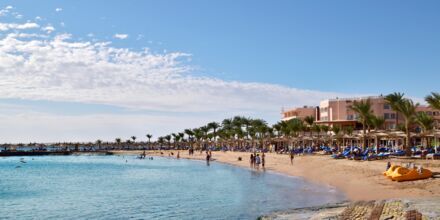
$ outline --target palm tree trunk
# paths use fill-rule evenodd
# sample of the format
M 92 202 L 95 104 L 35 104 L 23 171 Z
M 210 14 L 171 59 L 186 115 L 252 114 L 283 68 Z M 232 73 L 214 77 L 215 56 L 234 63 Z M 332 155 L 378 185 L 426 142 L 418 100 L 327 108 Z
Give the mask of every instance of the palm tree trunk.
M 366 146 L 366 129 L 365 122 L 366 124 L 365 120 L 362 124 L 363 124 L 363 150 L 365 150 Z
M 406 123 L 406 142 L 405 151 L 407 156 L 411 156 L 410 138 L 409 123 Z M 408 121 L 407 119 L 406 121 Z

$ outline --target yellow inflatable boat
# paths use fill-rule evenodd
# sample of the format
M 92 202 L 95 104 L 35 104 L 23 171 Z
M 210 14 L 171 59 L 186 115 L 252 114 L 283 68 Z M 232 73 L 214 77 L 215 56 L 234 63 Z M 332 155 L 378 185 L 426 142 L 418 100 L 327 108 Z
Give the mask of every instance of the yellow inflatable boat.
M 402 181 L 408 181 L 415 180 L 426 179 L 432 177 L 432 172 L 429 170 L 421 168 L 423 169 L 419 173 L 417 169 L 409 169 L 401 167 L 399 168 L 397 168 L 393 174 L 392 173 L 391 179 L 395 181 L 401 182 Z
M 392 165 L 388 170 L 383 173 L 384 175 L 385 176 L 390 177 L 395 170 L 400 167 L 402 167 L 397 165 Z
M 386 176 L 394 181 L 399 181 L 397 182 L 424 179 L 432 177 L 432 173 L 431 171 L 423 168 L 420 174 L 417 169 L 410 169 L 406 168 L 396 165 L 392 165 L 387 171 L 383 173 Z

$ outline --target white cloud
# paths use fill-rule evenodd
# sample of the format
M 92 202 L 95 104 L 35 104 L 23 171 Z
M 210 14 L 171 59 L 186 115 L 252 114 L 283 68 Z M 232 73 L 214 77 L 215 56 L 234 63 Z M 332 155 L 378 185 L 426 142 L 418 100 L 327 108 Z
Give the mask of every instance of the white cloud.
M 65 27 L 65 23 L 64 22 L 60 22 L 60 26 Z
M 37 39 L 27 40 L 8 35 L 0 41 L 0 98 L 41 99 L 59 101 L 69 101 L 107 104 L 138 109 L 145 109 L 159 111 L 176 112 L 180 111 L 187 112 L 223 111 L 232 112 L 260 112 L 278 114 L 281 106 L 317 104 L 320 99 L 327 97 L 344 96 L 340 94 L 297 89 L 272 84 L 258 83 L 246 83 L 235 81 L 227 81 L 210 77 L 199 77 L 191 75 L 192 67 L 186 62 L 190 55 L 182 52 L 175 52 L 159 54 L 148 51 L 133 51 L 128 49 L 111 47 L 107 42 L 67 41 L 70 35 L 58 35 L 51 39 Z
M 0 31 L 5 31 L 15 29 L 21 30 L 25 29 L 29 29 L 38 28 L 39 26 L 37 23 L 29 22 L 21 24 L 13 23 L 0 23 Z
M 47 35 L 32 33 L 10 33 L 9 32 L 8 37 L 15 38 L 45 38 L 49 37 Z
M 64 9 L 60 8 L 56 8 L 55 10 L 56 12 L 60 12 Z
M 128 35 L 126 34 L 116 34 L 112 37 L 119 39 L 124 39 L 128 38 Z
M 213 120 L 218 120 L 238 114 L 264 118 L 270 121 L 277 121 L 282 106 L 303 105 L 317 105 L 320 99 L 339 96 L 344 98 L 344 94 L 298 89 L 273 84 L 232 81 L 226 81 L 219 78 L 196 76 L 191 72 L 195 69 L 189 62 L 191 55 L 183 52 L 172 52 L 154 53 L 148 50 L 137 51 L 125 48 L 116 48 L 109 42 L 74 40 L 69 33 L 52 36 L 41 35 L 41 32 L 33 33 L 20 33 L 19 30 L 40 27 L 35 23 L 16 24 L 12 23 L 0 23 L 0 30 L 16 30 L 0 38 L 0 99 L 43 100 L 113 105 L 138 111 L 160 112 L 162 116 L 154 116 L 146 114 L 138 115 L 119 115 L 115 114 L 76 116 L 63 116 L 25 111 L 18 114 L 0 114 L 0 120 L 7 130 L 0 128 L 1 136 L 12 138 L 28 138 L 34 141 L 45 141 L 62 134 L 61 140 L 73 140 L 73 138 L 91 140 L 107 131 L 106 139 L 116 135 L 140 134 L 134 133 L 157 130 L 156 135 L 189 127 L 194 127 Z M 119 39 L 123 39 L 129 36 L 122 34 Z M 45 27 L 43 31 L 51 31 Z M 35 131 L 35 127 L 42 128 Z
M 51 25 L 49 25 L 44 27 L 41 29 L 49 34 L 53 32 L 54 30 L 55 32 L 55 28 Z
M 14 8 L 11 6 L 6 6 L 5 8 L 1 9 L 0 10 L 0 18 L 2 16 L 6 16 L 10 11 L 11 10 Z
M 4 9 L 0 9 L 0 18 L 2 16 L 6 16 L 9 11 Z
M 43 19 L 39 16 L 37 16 L 36 15 L 35 20 L 41 20 Z

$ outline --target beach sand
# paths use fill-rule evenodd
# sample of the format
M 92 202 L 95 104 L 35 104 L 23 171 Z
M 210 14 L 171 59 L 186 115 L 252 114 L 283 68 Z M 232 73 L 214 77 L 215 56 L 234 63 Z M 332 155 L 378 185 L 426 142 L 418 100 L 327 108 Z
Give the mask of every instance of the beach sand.
M 293 176 L 299 176 L 311 181 L 332 186 L 337 188 L 346 194 L 347 198 L 353 201 L 372 200 L 412 198 L 432 198 L 440 200 L 440 178 L 434 178 L 423 180 L 404 182 L 394 182 L 383 176 L 382 172 L 385 171 L 386 164 L 389 160 L 393 164 L 399 164 L 413 162 L 416 164 L 421 164 L 426 168 L 436 173 L 440 173 L 440 160 L 417 160 L 393 159 L 370 161 L 356 161 L 344 159 L 337 160 L 333 159 L 328 155 L 315 155 L 295 156 L 293 164 L 290 163 L 289 155 L 285 155 L 272 153 L 267 153 L 265 170 Z M 213 160 L 219 162 L 247 168 L 250 168 L 249 157 L 250 153 L 240 152 L 212 152 Z M 189 156 L 187 151 L 180 151 L 180 157 L 183 159 L 192 159 L 205 160 L 205 153 L 195 152 L 193 156 Z M 148 155 L 164 156 L 168 156 L 169 152 L 164 150 L 162 155 L 157 151 L 149 151 Z M 143 151 L 115 151 L 116 154 L 139 154 Z M 170 151 L 174 153 L 173 159 L 176 157 L 177 151 Z M 238 161 L 238 157 L 242 157 L 242 161 Z M 260 166 L 259 170 L 264 171 Z

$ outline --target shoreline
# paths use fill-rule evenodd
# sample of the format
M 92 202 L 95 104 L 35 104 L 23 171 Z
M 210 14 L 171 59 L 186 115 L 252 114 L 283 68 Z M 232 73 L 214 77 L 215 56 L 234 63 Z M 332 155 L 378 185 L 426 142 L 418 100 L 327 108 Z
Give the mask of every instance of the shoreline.
M 301 177 L 309 181 L 334 187 L 344 193 L 349 201 L 363 201 L 397 199 L 438 198 L 440 204 L 440 178 L 433 178 L 422 180 L 407 182 L 394 182 L 386 178 L 382 174 L 388 161 L 394 164 L 404 163 L 409 161 L 395 158 L 384 160 L 363 162 L 343 159 L 339 160 L 332 159 L 329 155 L 316 155 L 296 156 L 291 166 L 289 156 L 272 153 L 266 153 L 266 167 L 265 171 L 269 171 L 284 175 L 296 177 Z M 249 163 L 249 152 L 212 152 L 214 161 L 244 168 L 252 169 Z M 431 160 L 428 162 L 424 160 L 417 160 L 416 163 L 420 164 L 436 173 L 440 173 L 440 161 L 436 160 Z M 189 156 L 187 151 L 180 151 L 180 159 L 205 160 L 205 155 L 195 151 L 194 156 Z M 167 157 L 169 153 L 174 152 L 172 158 L 176 158 L 177 150 L 165 151 L 161 154 L 157 151 L 146 151 L 147 155 Z M 117 155 L 139 155 L 144 151 L 111 151 Z M 238 161 L 238 157 L 242 157 L 242 161 Z

